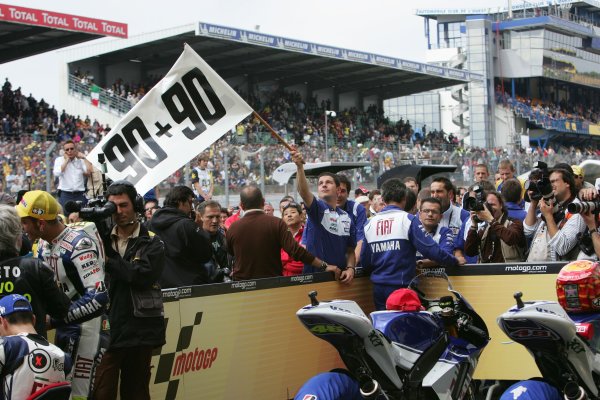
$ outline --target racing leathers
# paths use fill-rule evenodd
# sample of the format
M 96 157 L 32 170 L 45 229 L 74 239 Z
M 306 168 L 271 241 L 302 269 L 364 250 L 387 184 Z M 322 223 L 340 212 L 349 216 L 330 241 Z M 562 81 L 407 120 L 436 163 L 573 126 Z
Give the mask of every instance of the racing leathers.
M 0 338 L 0 375 L 1 381 L 0 398 L 4 400 L 25 400 L 32 394 L 48 385 L 66 381 L 66 375 L 71 371 L 71 360 L 63 351 L 56 346 L 49 343 L 45 338 L 38 334 L 26 333 L 18 334 Z
M 84 232 L 66 226 L 63 231 L 51 242 L 40 240 L 38 247 L 38 256 L 47 262 L 54 271 L 57 284 L 71 300 L 71 305 L 66 318 L 60 321 L 53 320 L 56 330 L 56 345 L 71 356 L 73 362 L 72 379 L 72 400 L 86 399 L 91 396 L 93 382 L 95 371 L 107 346 L 109 337 L 109 329 L 105 312 L 108 301 L 108 296 L 104 282 L 104 248 Z

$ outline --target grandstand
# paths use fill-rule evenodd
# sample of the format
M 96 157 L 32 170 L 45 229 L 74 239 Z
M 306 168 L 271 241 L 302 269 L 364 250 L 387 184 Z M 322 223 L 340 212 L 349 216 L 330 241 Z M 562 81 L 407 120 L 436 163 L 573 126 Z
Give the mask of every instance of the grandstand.
M 600 69 L 600 8 L 595 1 L 566 0 L 557 2 L 513 4 L 512 8 L 445 9 L 417 10 L 417 14 L 425 19 L 425 32 L 429 42 L 428 60 L 440 65 L 450 65 L 484 75 L 485 86 L 475 82 L 435 93 L 434 100 L 452 116 L 429 126 L 449 132 L 459 132 L 470 135 L 465 140 L 469 145 L 486 148 L 497 147 L 519 147 L 521 140 L 520 135 L 528 135 L 533 144 L 542 147 L 560 144 L 591 145 L 600 139 L 599 111 L 600 80 L 597 73 Z M 397 102 L 385 106 L 387 114 L 410 115 L 405 107 L 399 107 Z M 415 103 L 405 100 L 401 105 Z

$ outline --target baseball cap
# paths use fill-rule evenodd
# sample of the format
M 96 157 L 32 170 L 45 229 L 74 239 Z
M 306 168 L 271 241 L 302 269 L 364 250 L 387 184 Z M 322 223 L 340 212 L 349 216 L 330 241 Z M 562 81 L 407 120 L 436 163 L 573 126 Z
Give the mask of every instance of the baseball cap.
M 357 192 L 367 195 L 365 194 L 369 194 L 370 191 L 365 187 L 363 185 L 359 185 L 355 192 Z
M 13 313 L 18 312 L 32 312 L 32 308 L 30 303 L 24 296 L 17 294 L 12 294 L 4 297 L 0 299 L 0 316 L 5 317 Z
M 571 167 L 575 176 L 579 176 L 583 177 L 585 176 L 584 173 L 583 168 L 577 165 L 572 165 Z
M 386 310 L 412 311 L 420 311 L 425 310 L 421 303 L 416 292 L 410 289 L 403 288 L 395 291 L 390 294 L 386 302 Z
M 53 220 L 57 218 L 60 208 L 59 204 L 53 196 L 47 192 L 39 190 L 35 190 L 33 191 L 29 191 L 25 193 L 20 201 L 15 208 L 16 208 L 17 212 L 20 217 L 30 217 L 43 220 Z

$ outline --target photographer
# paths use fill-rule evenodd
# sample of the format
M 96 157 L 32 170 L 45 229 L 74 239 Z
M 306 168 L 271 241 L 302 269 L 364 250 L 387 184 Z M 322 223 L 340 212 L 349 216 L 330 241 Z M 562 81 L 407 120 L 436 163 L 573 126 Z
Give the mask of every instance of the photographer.
M 576 197 L 576 187 L 573 175 L 566 170 L 558 169 L 551 171 L 547 179 L 544 174 L 536 184 L 536 190 L 532 190 L 529 184 L 527 193 L 531 201 L 524 223 L 525 236 L 533 238 L 527 262 L 543 261 L 575 260 L 579 249 L 577 245 L 577 234 L 584 231 L 585 225 L 581 215 L 567 212 L 567 205 L 580 202 Z M 539 208 L 541 215 L 536 214 Z
M 110 342 L 96 373 L 94 388 L 94 398 L 103 399 L 116 399 L 119 375 L 127 378 L 127 382 L 120 382 L 120 397 L 124 399 L 149 399 L 150 363 L 153 349 L 165 343 L 165 326 L 161 289 L 158 282 L 164 266 L 165 257 L 164 246 L 160 238 L 147 230 L 138 220 L 139 216 L 143 211 L 143 200 L 131 183 L 124 181 L 116 181 L 109 186 L 107 193 L 108 200 L 116 205 L 116 211 L 113 215 L 114 225 L 108 238 L 104 241 L 107 258 L 106 267 L 110 298 L 109 319 L 111 329 Z
M 486 201 L 481 210 L 471 212 L 472 225 L 469 229 L 465 245 L 465 253 L 469 256 L 479 256 L 479 263 L 494 263 L 517 262 L 522 261 L 526 244 L 522 222 L 517 219 L 509 218 L 507 209 L 500 194 L 496 192 L 490 192 L 485 197 Z
M 588 259 L 596 261 L 600 258 L 600 223 L 599 219 L 600 213 L 600 197 L 597 190 L 594 188 L 585 188 L 580 191 L 579 196 L 582 201 L 581 207 L 578 207 L 581 215 L 587 227 L 586 231 L 580 236 L 579 240 L 581 252 L 579 254 L 578 259 Z

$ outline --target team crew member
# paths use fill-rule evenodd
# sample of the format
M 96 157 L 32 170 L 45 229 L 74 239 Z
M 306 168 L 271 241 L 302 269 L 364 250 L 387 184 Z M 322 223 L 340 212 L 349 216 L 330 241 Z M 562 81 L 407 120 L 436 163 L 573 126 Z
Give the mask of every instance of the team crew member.
M 47 386 L 66 381 L 66 375 L 71 371 L 71 360 L 61 349 L 49 343 L 47 339 L 37 333 L 34 328 L 35 320 L 31 305 L 25 297 L 17 294 L 11 294 L 0 299 L 0 363 L 0 377 L 2 378 L 0 390 L 0 398 L 8 400 L 24 400 Z
M 373 283 L 375 310 L 385 310 L 386 298 L 395 290 L 407 286 L 415 276 L 416 270 L 416 252 L 418 251 L 425 257 L 443 265 L 457 265 L 457 259 L 441 249 L 431 236 L 426 233 L 418 218 L 414 217 L 403 210 L 405 203 L 407 187 L 399 179 L 393 178 L 386 181 L 382 186 L 382 192 L 383 200 L 387 205 L 383 210 L 370 220 L 365 229 L 365 242 L 362 249 L 361 256 L 363 267 L 366 271 L 371 271 L 371 279 Z
M 84 153 L 78 152 L 75 144 L 72 140 L 68 140 L 63 144 L 64 156 L 59 157 L 55 160 L 53 170 L 54 176 L 58 178 L 59 182 L 57 188 L 59 191 L 59 202 L 63 208 L 68 201 L 81 201 L 85 204 L 88 200 L 85 196 L 85 176 L 91 176 L 93 169 L 92 164 L 86 159 Z
M 340 280 L 344 283 L 349 283 L 353 280 L 356 264 L 356 259 L 354 251 L 356 246 L 356 228 L 350 216 L 336 205 L 340 188 L 340 182 L 336 174 L 324 173 L 319 176 L 318 183 L 318 199 L 311 193 L 304 170 L 304 163 L 302 154 L 297 151 L 291 151 L 292 159 L 297 167 L 297 173 L 298 191 L 307 208 L 307 222 L 304 233 L 303 241 L 310 253 L 324 261 L 322 266 L 318 269 L 306 264 L 303 272 L 308 273 L 314 272 L 320 269 L 326 270 L 329 263 L 342 269 Z
M 59 204 L 49 193 L 38 190 L 27 192 L 16 207 L 17 212 L 21 218 L 23 229 L 31 240 L 39 239 L 37 257 L 46 261 L 54 271 L 56 283 L 72 301 L 67 318 L 61 321 L 54 321 L 56 328 L 56 344 L 71 356 L 75 366 L 72 377 L 73 397 L 85 399 L 89 396 L 95 370 L 108 341 L 108 326 L 103 322 L 107 319 L 104 314 L 108 299 L 104 283 L 104 253 L 92 239 L 85 233 L 66 226 L 58 219 Z
M 96 374 L 94 398 L 99 400 L 116 399 L 119 376 L 121 377 L 120 392 L 120 399 L 149 399 L 150 364 L 153 349 L 165 343 L 165 326 L 161 289 L 158 281 L 164 267 L 165 255 L 163 242 L 139 222 L 137 214 L 143 211 L 143 200 L 137 193 L 133 185 L 125 181 L 116 181 L 107 189 L 108 200 L 113 202 L 117 209 L 113 217 L 115 223 L 110 236 L 105 242 L 107 258 L 106 267 L 109 283 L 110 306 L 109 311 L 109 319 L 111 328 L 110 343 Z
M 442 204 L 442 219 L 439 224 L 444 227 L 448 227 L 452 231 L 453 235 L 457 236 L 463 222 L 469 218 L 469 213 L 465 210 L 453 204 L 455 190 L 453 185 L 449 179 L 442 177 L 438 177 L 433 180 L 430 186 L 431 193 L 431 197 L 438 198 Z
M 19 257 L 18 253 L 22 236 L 21 221 L 14 207 L 6 205 L 0 205 L 0 263 L 3 267 L 0 278 L 5 293 L 15 293 L 24 295 L 30 300 L 36 320 L 35 327 L 37 332 L 42 336 L 46 337 L 46 313 L 57 319 L 62 319 L 66 317 L 70 304 L 70 300 L 58 287 L 54 281 L 54 274 L 47 264 L 38 259 Z
M 359 261 L 360 251 L 364 238 L 364 227 L 367 222 L 366 209 L 360 203 L 348 199 L 351 189 L 351 182 L 345 175 L 337 174 L 340 181 L 340 186 L 337 201 L 337 206 L 346 212 L 351 218 L 356 228 L 356 238 L 357 244 L 355 250 L 355 255 L 357 262 Z
M 443 250 L 452 255 L 454 248 L 454 236 L 449 228 L 440 226 L 439 223 L 441 220 L 441 202 L 435 198 L 430 197 L 422 200 L 419 212 L 419 220 L 425 230 L 441 248 Z M 430 267 L 438 264 L 428 259 L 423 259 L 423 256 L 419 253 L 417 253 L 417 267 Z
M 337 400 L 341 399 L 348 400 L 361 400 L 364 398 L 360 393 L 359 383 L 355 379 L 350 376 L 348 371 L 339 369 L 334 371 L 319 374 L 308 380 L 299 390 L 293 400 Z

